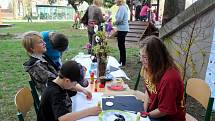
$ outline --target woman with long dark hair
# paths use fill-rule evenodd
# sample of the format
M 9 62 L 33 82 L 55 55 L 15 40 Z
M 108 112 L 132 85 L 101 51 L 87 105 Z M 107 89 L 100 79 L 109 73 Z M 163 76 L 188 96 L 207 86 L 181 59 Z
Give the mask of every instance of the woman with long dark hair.
M 140 46 L 141 61 L 143 66 L 141 74 L 144 78 L 144 83 L 146 87 L 145 95 L 146 95 L 144 106 L 145 115 L 148 115 L 149 117 L 156 118 L 160 118 L 166 121 L 185 121 L 185 117 L 184 98 L 183 99 L 184 93 L 184 86 L 179 70 L 174 62 L 173 58 L 172 57 L 168 51 L 162 40 L 155 36 L 150 36 L 143 40 Z

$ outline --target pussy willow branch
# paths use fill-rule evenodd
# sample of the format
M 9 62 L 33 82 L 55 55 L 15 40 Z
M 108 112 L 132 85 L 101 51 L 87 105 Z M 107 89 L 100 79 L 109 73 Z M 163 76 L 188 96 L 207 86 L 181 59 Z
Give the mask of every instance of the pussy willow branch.
M 189 40 L 188 44 L 187 51 L 185 58 L 184 66 L 183 77 L 182 79 L 185 80 L 187 67 L 187 63 L 190 52 L 190 49 L 192 45 L 193 41 L 193 34 L 195 29 L 196 23 L 198 21 L 195 20 L 193 25 Z

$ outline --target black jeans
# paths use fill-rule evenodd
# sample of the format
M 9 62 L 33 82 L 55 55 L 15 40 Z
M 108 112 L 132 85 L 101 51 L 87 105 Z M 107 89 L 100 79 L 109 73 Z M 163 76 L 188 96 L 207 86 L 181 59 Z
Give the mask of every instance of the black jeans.
M 117 37 L 119 52 L 120 50 L 120 58 L 119 63 L 122 63 L 123 67 L 126 63 L 126 54 L 125 43 L 125 39 L 127 32 L 128 31 L 118 31 Z

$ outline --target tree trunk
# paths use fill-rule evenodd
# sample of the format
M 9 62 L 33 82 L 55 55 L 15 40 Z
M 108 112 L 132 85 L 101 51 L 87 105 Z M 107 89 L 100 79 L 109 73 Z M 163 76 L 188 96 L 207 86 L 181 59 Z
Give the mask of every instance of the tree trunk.
M 162 25 L 166 24 L 166 23 L 176 16 L 181 12 L 185 10 L 185 0 L 165 0 L 164 9 L 163 16 Z

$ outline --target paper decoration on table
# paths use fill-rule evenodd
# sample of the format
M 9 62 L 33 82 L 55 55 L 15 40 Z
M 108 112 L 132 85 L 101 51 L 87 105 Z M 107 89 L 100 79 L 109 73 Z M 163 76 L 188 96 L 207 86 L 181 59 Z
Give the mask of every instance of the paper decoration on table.
M 113 102 L 106 102 L 105 105 L 109 106 L 109 107 L 114 105 Z

